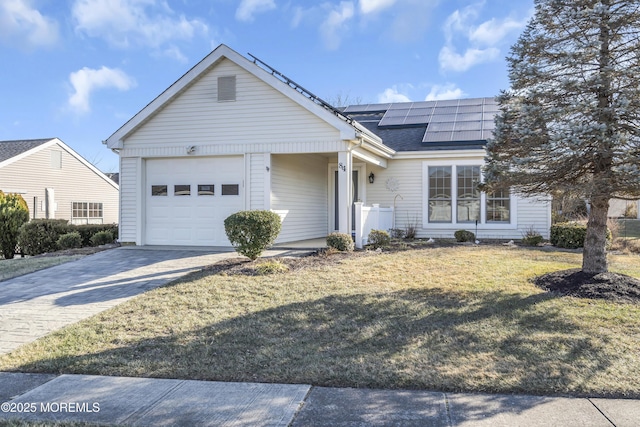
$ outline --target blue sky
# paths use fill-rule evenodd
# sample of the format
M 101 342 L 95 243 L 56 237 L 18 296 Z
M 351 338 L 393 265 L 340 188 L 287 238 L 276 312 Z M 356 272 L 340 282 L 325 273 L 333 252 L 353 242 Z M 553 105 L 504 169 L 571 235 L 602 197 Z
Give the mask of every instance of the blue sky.
M 58 137 L 103 171 L 118 171 L 118 158 L 100 143 L 222 42 L 245 56 L 253 54 L 317 95 L 331 102 L 345 99 L 351 103 L 395 102 L 492 96 L 509 87 L 505 57 L 533 14 L 533 0 L 342 0 L 308 1 L 280 0 L 0 0 L 0 140 Z

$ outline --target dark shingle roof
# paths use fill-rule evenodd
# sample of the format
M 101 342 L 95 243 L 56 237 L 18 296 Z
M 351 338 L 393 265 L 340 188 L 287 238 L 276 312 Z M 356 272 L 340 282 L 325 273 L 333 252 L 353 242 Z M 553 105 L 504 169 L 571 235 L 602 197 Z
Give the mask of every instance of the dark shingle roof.
M 494 128 L 494 118 L 498 111 L 498 107 L 494 98 L 474 98 L 470 99 L 383 104 L 353 105 L 344 109 L 344 113 L 352 118 L 380 137 L 385 145 L 397 151 L 420 151 L 454 149 L 478 149 L 483 147 L 492 135 Z
M 18 140 L 0 141 L 0 162 L 2 162 L 32 149 L 52 140 L 53 138 L 46 139 Z

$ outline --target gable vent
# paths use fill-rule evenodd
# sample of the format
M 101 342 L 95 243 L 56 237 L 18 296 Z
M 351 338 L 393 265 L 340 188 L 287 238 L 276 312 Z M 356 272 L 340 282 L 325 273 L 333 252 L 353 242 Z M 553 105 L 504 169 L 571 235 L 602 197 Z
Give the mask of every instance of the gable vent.
M 218 86 L 218 90 L 217 101 L 236 101 L 236 76 L 222 76 L 217 78 Z

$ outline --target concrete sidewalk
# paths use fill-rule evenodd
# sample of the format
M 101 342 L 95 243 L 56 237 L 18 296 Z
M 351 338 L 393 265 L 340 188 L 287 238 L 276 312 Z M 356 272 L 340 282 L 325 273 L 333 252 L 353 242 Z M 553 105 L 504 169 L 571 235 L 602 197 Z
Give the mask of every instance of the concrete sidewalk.
M 0 373 L 0 419 L 18 419 L 38 421 L 81 421 L 98 424 L 148 426 L 330 426 L 334 427 L 377 426 L 428 426 L 485 427 L 573 426 L 634 427 L 640 425 L 640 401 L 634 400 L 446 393 L 423 391 L 324 388 L 301 385 L 250 383 L 232 383 L 163 379 L 8 373 Z

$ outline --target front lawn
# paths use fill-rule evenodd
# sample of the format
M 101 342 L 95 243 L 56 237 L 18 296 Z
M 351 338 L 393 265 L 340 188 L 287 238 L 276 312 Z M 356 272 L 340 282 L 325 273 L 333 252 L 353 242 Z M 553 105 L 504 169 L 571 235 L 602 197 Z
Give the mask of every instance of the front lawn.
M 340 254 L 286 273 L 266 276 L 242 275 L 220 268 L 193 274 L 182 280 L 145 294 L 108 311 L 0 357 L 0 370 L 158 377 L 213 380 L 303 383 L 321 386 L 428 389 L 432 390 L 640 397 L 640 305 L 548 295 L 528 281 L 532 277 L 556 270 L 578 267 L 582 259 L 577 253 L 491 246 L 458 246 L 379 254 L 363 253 L 347 256 Z M 611 270 L 640 278 L 640 258 L 635 255 L 611 256 Z

